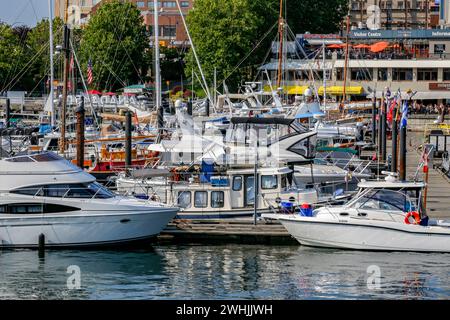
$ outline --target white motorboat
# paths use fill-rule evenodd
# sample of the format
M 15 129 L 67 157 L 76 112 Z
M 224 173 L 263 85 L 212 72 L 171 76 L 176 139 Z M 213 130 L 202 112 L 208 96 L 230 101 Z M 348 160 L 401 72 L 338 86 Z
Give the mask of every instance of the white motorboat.
M 425 184 L 418 182 L 401 182 L 390 176 L 384 181 L 360 182 L 360 191 L 353 199 L 343 206 L 332 206 L 324 207 L 314 210 L 310 216 L 298 214 L 274 214 L 262 215 L 266 218 L 277 219 L 286 227 L 287 231 L 303 245 L 318 247 L 365 250 L 388 251 L 446 252 L 450 252 L 450 222 L 441 220 L 430 220 L 423 211 L 421 203 L 422 193 Z
M 40 234 L 45 236 L 45 245 L 49 247 L 66 247 L 114 245 L 145 240 L 156 236 L 177 213 L 178 208 L 166 206 L 160 203 L 119 196 L 114 194 L 96 182 L 94 177 L 60 157 L 52 153 L 41 153 L 32 155 L 21 156 L 0 160 L 0 247 L 37 247 Z

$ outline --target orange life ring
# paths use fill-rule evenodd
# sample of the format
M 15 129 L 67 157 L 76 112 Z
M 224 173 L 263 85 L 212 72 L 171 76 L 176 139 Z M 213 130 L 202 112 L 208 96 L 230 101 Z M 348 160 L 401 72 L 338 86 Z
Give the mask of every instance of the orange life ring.
M 412 216 L 414 219 L 414 223 L 412 224 L 420 224 L 421 221 L 419 213 L 415 211 L 411 212 L 409 212 L 406 214 L 404 222 L 407 224 L 411 224 L 410 220 L 408 219 Z

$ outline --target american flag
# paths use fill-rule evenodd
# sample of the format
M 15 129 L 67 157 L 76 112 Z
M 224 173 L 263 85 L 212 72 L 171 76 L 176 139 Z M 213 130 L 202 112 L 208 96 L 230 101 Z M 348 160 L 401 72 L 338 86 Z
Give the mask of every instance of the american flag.
M 92 84 L 93 80 L 93 75 L 92 62 L 89 58 L 88 64 L 87 75 L 87 81 L 88 85 Z

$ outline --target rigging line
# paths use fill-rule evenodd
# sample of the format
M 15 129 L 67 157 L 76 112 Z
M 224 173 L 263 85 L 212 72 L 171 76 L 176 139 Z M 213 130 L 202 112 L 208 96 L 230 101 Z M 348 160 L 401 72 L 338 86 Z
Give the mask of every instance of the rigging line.
M 88 93 L 88 88 L 85 82 L 84 75 L 83 77 L 83 72 L 79 63 L 78 57 L 77 56 L 76 51 L 73 45 L 72 40 L 73 39 L 69 39 L 71 48 L 72 48 L 73 55 L 76 65 L 77 65 L 79 74 L 82 81 L 83 87 L 88 98 L 90 107 L 91 107 L 91 111 L 94 119 L 97 125 L 97 128 L 101 127 L 100 126 L 99 121 L 96 115 L 96 113 L 93 107 L 91 97 Z
M 34 15 L 36 19 L 36 23 L 38 23 L 39 19 L 36 12 L 35 8 L 33 4 L 33 1 L 31 0 L 29 0 L 30 6 L 31 6 L 34 13 Z
M 278 22 L 276 22 L 269 30 L 263 37 L 248 54 L 242 59 L 241 60 L 235 68 L 228 74 L 226 78 L 220 81 L 220 83 L 222 83 L 228 79 L 240 66 L 261 44 L 265 39 L 272 31 L 278 24 Z
M 272 47 L 271 45 L 268 49 L 266 54 L 263 60 L 262 65 L 264 65 L 268 59 L 269 56 L 272 52 Z M 260 74 L 261 73 L 267 70 L 268 69 L 261 70 L 263 69 L 259 69 L 257 72 L 256 76 L 255 76 L 253 81 L 256 81 Z M 279 38 L 279 34 L 277 32 L 277 35 L 275 39 L 275 43 Z
M 117 42 L 120 43 L 122 42 L 122 37 L 125 31 L 125 19 L 127 18 L 132 6 L 129 6 L 127 9 L 127 14 L 122 16 L 121 19 L 120 24 L 119 24 L 121 28 L 120 29 L 120 34 L 118 38 L 117 38 Z M 117 45 L 115 49 L 114 56 L 112 60 L 112 64 L 114 64 L 115 63 L 118 52 L 118 50 L 119 46 Z M 110 81 L 111 74 L 109 74 L 107 79 L 106 84 Z M 115 33 L 115 25 L 112 25 L 114 32 L 114 33 L 117 37 L 116 31 Z M 109 51 L 110 47 L 109 49 L 108 47 L 108 53 Z
M 47 42 L 47 44 L 41 48 L 37 54 L 24 66 L 17 76 L 12 79 L 6 86 L 2 87 L 2 91 L 1 89 L 0 92 L 3 92 L 5 89 L 14 87 L 18 82 L 26 73 L 31 67 L 36 59 L 41 55 L 43 51 L 47 49 L 49 46 L 49 42 Z M 15 83 L 13 85 L 10 84 L 13 83 L 13 81 Z M 15 82 L 14 81 L 16 78 L 16 81 Z
M 123 56 L 121 61 L 119 62 L 119 66 L 121 66 L 117 71 L 117 72 L 121 72 L 125 66 L 124 60 L 126 59 L 126 56 Z M 107 88 L 112 89 L 112 87 L 115 82 L 115 80 L 113 83 L 113 79 L 109 79 L 105 86 L 105 91 Z M 124 81 L 125 86 L 129 85 L 128 83 Z

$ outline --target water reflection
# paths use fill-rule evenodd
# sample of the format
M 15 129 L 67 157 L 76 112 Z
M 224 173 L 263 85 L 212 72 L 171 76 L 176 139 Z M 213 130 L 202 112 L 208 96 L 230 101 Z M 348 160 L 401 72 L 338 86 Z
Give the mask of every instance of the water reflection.
M 245 246 L 239 245 L 217 246 L 157 246 L 152 250 L 118 251 L 48 251 L 44 259 L 39 259 L 36 251 L 5 251 L 0 253 L 0 298 L 7 299 L 21 298 L 30 299 L 336 299 L 389 299 L 448 298 L 450 294 L 450 254 L 384 253 L 326 250 L 292 246 Z M 67 269 L 69 265 L 78 265 L 81 270 L 82 287 L 79 291 L 66 289 Z M 381 274 L 381 285 L 379 290 L 370 290 L 367 285 L 367 268 L 373 265 L 379 266 Z

